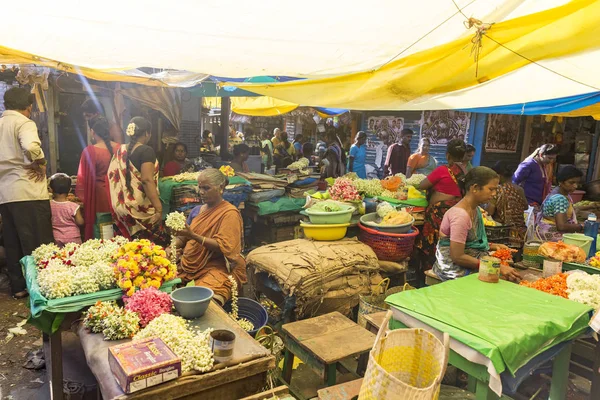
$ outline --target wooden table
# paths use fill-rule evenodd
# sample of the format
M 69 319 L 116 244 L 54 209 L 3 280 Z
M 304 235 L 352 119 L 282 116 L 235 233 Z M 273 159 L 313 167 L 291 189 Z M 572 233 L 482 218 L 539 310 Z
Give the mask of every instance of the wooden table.
M 266 383 L 267 372 L 275 367 L 275 359 L 268 350 L 263 347 L 250 336 L 213 301 L 209 306 L 206 313 L 199 319 L 190 321 L 190 325 L 204 330 L 208 328 L 221 329 L 227 329 L 235 333 L 236 339 L 233 357 L 231 361 L 214 365 L 212 370 L 203 374 L 189 374 L 172 381 L 138 392 L 129 395 L 125 395 L 112 375 L 108 362 L 108 348 L 117 344 L 128 342 L 130 340 L 112 341 L 104 341 L 102 334 L 93 334 L 81 325 L 78 331 L 88 364 L 97 381 L 103 399 L 151 399 L 155 400 L 200 397 L 204 400 L 233 400 L 252 395 L 262 390 Z
M 366 314 L 364 317 L 367 322 L 366 329 L 375 334 L 377 334 L 385 318 L 388 311 L 379 312 L 370 314 Z
M 291 380 L 293 361 L 296 356 L 321 376 L 328 387 L 336 384 L 336 371 L 340 360 L 353 356 L 360 355 L 359 364 L 357 370 L 358 374 L 364 373 L 368 360 L 368 353 L 374 345 L 375 335 L 355 323 L 338 312 L 334 312 L 305 320 L 283 325 L 282 332 L 284 336 L 285 354 L 283 369 L 282 373 L 284 381 L 289 384 Z

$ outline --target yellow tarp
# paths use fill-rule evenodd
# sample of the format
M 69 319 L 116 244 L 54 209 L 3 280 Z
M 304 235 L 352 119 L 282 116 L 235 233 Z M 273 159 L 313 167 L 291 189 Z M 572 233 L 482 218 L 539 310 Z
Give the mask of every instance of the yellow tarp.
M 363 110 L 385 110 L 404 109 L 403 105 L 416 99 L 430 97 L 475 87 L 481 83 L 514 73 L 531 63 L 557 59 L 587 51 L 600 49 L 600 1 L 590 0 L 576 0 L 559 7 L 495 24 L 482 36 L 478 62 L 475 62 L 472 52 L 474 36 L 469 36 L 396 60 L 376 70 L 320 79 L 312 79 L 282 83 L 253 84 L 249 83 L 228 83 L 249 91 L 303 105 L 344 108 Z M 523 82 L 523 86 L 506 87 L 503 91 L 515 93 L 528 87 L 527 82 Z M 599 79 L 597 72 L 593 73 L 588 70 L 583 78 L 595 83 Z M 481 106 L 493 105 L 495 99 L 481 98 Z M 574 66 L 571 71 L 574 77 L 580 71 Z M 573 84 L 568 78 L 559 78 L 563 80 Z M 446 108 L 461 108 L 451 105 Z M 509 101 L 498 104 L 511 104 Z
M 298 104 L 291 103 L 273 98 L 268 96 L 261 96 L 259 97 L 231 97 L 231 110 L 237 114 L 253 116 L 276 116 L 284 114 L 294 110 L 298 108 Z
M 12 49 L 6 47 L 0 46 L 0 63 L 5 64 L 32 64 L 49 67 L 70 73 L 83 75 L 88 78 L 100 81 L 112 81 L 136 83 L 148 86 L 175 87 L 190 87 L 194 86 L 208 77 L 208 75 L 199 73 L 194 73 L 183 71 L 166 71 L 150 75 L 134 68 L 114 69 L 97 69 L 81 67 L 43 58 L 35 55 Z

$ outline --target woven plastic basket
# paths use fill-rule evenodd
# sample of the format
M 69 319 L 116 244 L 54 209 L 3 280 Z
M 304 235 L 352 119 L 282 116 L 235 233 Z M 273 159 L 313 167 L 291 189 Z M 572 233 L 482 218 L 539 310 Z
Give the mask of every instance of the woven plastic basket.
M 411 232 L 404 234 L 400 234 L 386 233 L 371 229 L 359 223 L 360 231 L 359 240 L 372 248 L 379 260 L 388 261 L 402 261 L 409 257 L 412 253 L 415 240 L 419 232 L 415 226 Z
M 359 400 L 425 400 L 438 399 L 441 382 L 448 362 L 449 352 L 449 335 L 444 332 L 443 343 L 428 331 L 421 329 L 399 329 L 391 331 L 386 330 L 392 314 L 389 310 L 379 330 L 373 348 L 369 354 L 369 363 L 364 377 L 359 396 Z
M 407 290 L 411 290 L 416 289 L 406 282 L 403 286 L 398 286 L 390 288 L 388 286 L 390 281 L 389 278 L 384 278 L 378 285 L 379 292 L 374 292 L 370 295 L 359 295 L 359 305 L 357 323 L 361 326 L 366 328 L 367 322 L 364 316 L 366 315 L 389 310 L 389 305 L 385 303 L 385 299 L 390 295 Z

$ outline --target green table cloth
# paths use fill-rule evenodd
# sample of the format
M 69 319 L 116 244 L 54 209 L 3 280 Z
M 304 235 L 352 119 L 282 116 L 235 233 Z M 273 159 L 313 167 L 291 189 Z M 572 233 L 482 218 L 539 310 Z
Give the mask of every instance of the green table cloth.
M 501 373 L 507 369 L 512 374 L 537 355 L 556 344 L 575 338 L 587 330 L 592 309 L 586 305 L 502 280 L 495 284 L 479 281 L 476 273 L 469 276 L 412 291 L 406 291 L 389 296 L 386 302 L 399 310 L 440 331 L 449 333 L 451 337 L 477 351 L 491 360 L 497 372 Z
M 20 261 L 29 294 L 30 310 L 30 316 L 28 322 L 37 327 L 45 333 L 51 334 L 57 331 L 60 327 L 66 313 L 79 311 L 86 307 L 94 304 L 98 301 L 108 301 L 120 299 L 123 295 L 123 291 L 119 288 L 112 289 L 86 294 L 57 299 L 47 299 L 41 294 L 37 279 L 37 275 L 38 271 L 37 266 L 32 256 L 26 256 Z M 160 290 L 170 293 L 175 285 L 181 282 L 179 278 L 166 282 L 161 286 Z
M 281 197 L 276 201 L 264 201 L 257 203 L 250 203 L 258 208 L 258 215 L 261 216 L 273 214 L 280 212 L 291 211 L 301 211 L 306 202 L 306 198 L 292 198 L 283 196 L 285 197 Z

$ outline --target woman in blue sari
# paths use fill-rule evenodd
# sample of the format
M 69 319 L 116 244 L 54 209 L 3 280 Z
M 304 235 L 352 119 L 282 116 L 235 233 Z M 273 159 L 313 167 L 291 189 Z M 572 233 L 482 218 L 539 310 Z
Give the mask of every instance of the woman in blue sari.
M 468 275 L 477 271 L 479 267 L 479 260 L 493 250 L 506 249 L 506 245 L 488 243 L 480 207 L 480 205 L 488 202 L 495 194 L 499 184 L 499 177 L 494 171 L 486 167 L 476 167 L 466 174 L 465 181 L 465 195 L 463 199 L 447 211 L 440 227 L 440 238 L 437 245 L 436 254 L 436 261 L 432 269 L 443 281 Z M 509 266 L 502 265 L 500 271 L 503 278 L 513 281 L 521 280 L 519 273 Z

